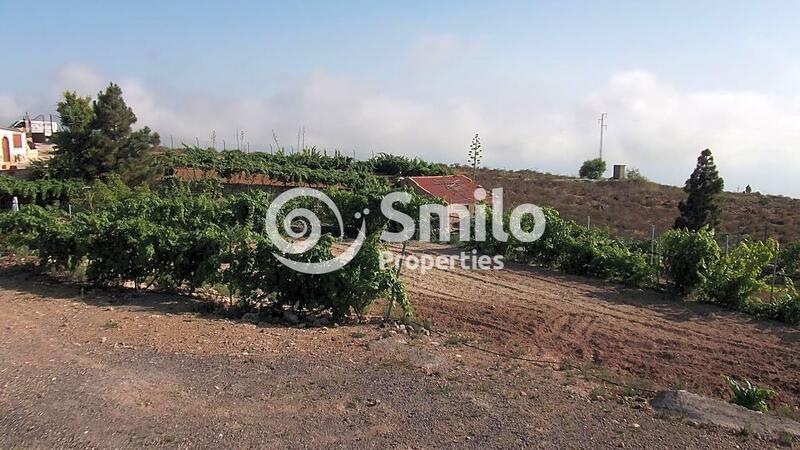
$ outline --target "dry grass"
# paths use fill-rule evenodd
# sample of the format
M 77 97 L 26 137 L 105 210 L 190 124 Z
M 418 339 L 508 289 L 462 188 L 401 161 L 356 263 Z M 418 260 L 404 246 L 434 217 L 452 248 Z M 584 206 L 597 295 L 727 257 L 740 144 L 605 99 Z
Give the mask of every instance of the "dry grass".
M 648 182 L 618 181 L 588 181 L 525 170 L 517 171 L 483 169 L 478 172 L 477 181 L 487 189 L 499 187 L 504 188 L 505 207 L 512 207 L 522 203 L 532 203 L 542 206 L 550 206 L 560 211 L 562 215 L 584 225 L 590 215 L 592 227 L 607 227 L 615 234 L 635 238 L 646 238 L 650 236 L 654 224 L 658 234 L 671 227 L 678 212 L 678 202 L 686 196 L 681 188 Z M 739 235 L 749 234 L 754 237 L 763 238 L 764 234 L 783 242 L 800 240 L 800 199 L 754 193 L 724 193 L 722 201 L 724 212 L 724 231 L 733 234 L 732 239 Z

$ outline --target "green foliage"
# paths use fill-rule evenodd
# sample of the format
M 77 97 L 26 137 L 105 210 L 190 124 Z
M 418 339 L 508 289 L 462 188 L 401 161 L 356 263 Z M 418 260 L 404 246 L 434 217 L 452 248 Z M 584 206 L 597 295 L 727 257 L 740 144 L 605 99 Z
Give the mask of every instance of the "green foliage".
M 471 242 L 469 245 L 487 254 L 501 254 L 513 260 L 529 263 L 533 263 L 577 275 L 591 276 L 624 283 L 635 286 L 645 286 L 652 283 L 654 271 L 644 253 L 630 248 L 620 241 L 609 236 L 607 232 L 600 230 L 589 230 L 563 218 L 553 208 L 542 208 L 546 221 L 545 231 L 541 238 L 535 241 L 526 243 L 520 242 L 511 234 L 506 242 L 496 240 L 491 232 L 492 215 L 487 216 L 487 233 L 485 242 Z M 533 218 L 527 214 L 523 219 L 521 224 L 523 231 L 531 231 L 533 227 Z M 503 218 L 504 222 L 504 229 L 509 230 L 510 213 L 506 213 Z
M 296 272 L 281 264 L 274 255 L 281 253 L 264 237 L 264 217 L 270 197 L 264 192 L 243 193 L 226 197 L 204 194 L 194 195 L 181 184 L 166 186 L 167 191 L 155 192 L 146 187 L 129 188 L 118 179 L 95 183 L 86 197 L 77 203 L 71 218 L 58 209 L 26 205 L 17 213 L 0 214 L 0 244 L 27 245 L 38 253 L 42 266 L 67 270 L 85 262 L 87 281 L 104 285 L 120 285 L 129 281 L 139 288 L 152 286 L 193 289 L 203 286 L 225 285 L 230 293 L 246 308 L 261 306 L 277 308 L 289 307 L 310 310 L 330 310 L 337 318 L 349 312 L 360 314 L 377 298 L 390 296 L 401 303 L 409 315 L 410 309 L 404 289 L 394 270 L 380 268 L 379 228 L 371 233 L 354 259 L 342 269 L 329 274 L 311 275 Z M 313 262 L 331 259 L 334 239 L 325 234 L 317 246 L 300 256 L 291 255 L 292 259 Z
M 61 125 L 71 132 L 78 133 L 86 131 L 94 117 L 94 113 L 91 104 L 91 98 L 78 96 L 74 91 L 65 91 L 63 94 L 64 99 L 57 105 L 57 111 L 60 117 Z
M 687 294 L 702 286 L 710 269 L 716 264 L 720 256 L 720 249 L 714 238 L 714 233 L 707 228 L 703 228 L 696 232 L 685 230 L 669 230 L 661 238 L 660 247 L 662 251 L 664 270 L 671 281 L 673 291 L 678 294 Z
M 800 325 L 800 295 L 790 279 L 786 279 L 784 287 L 777 289 L 771 300 L 763 300 L 756 297 L 752 297 L 746 300 L 742 306 L 742 310 L 761 319 L 774 320 L 793 325 Z
M 630 181 L 642 183 L 649 182 L 648 178 L 642 174 L 638 168 L 629 168 L 626 173 L 626 178 Z
M 770 389 L 756 387 L 750 381 L 745 379 L 743 384 L 734 379 L 726 376 L 725 379 L 733 395 L 730 402 L 755 411 L 768 412 L 768 406 L 766 401 L 775 396 L 776 392 Z
M 596 179 L 601 178 L 607 169 L 607 165 L 605 161 L 599 158 L 596 158 L 585 161 L 582 165 L 579 171 L 579 175 L 581 178 Z
M 187 147 L 179 151 L 170 150 L 159 156 L 159 163 L 164 167 L 166 175 L 172 175 L 175 168 L 190 168 L 214 173 L 225 179 L 230 179 L 235 176 L 243 176 L 251 179 L 257 175 L 267 176 L 271 181 L 295 184 L 319 184 L 356 189 L 374 189 L 387 186 L 384 180 L 375 175 L 409 176 L 422 175 L 439 175 L 449 173 L 449 168 L 440 164 L 428 163 L 419 159 L 414 159 L 382 153 L 367 161 L 359 161 L 336 152 L 330 156 L 313 149 L 307 149 L 301 152 L 288 154 L 280 150 L 274 154 L 261 152 L 245 153 L 237 150 L 217 152 L 212 149 L 202 149 L 194 147 Z
M 779 253 L 778 265 L 781 271 L 788 276 L 800 277 L 800 242 L 793 242 L 782 248 L 780 254 Z
M 687 199 L 679 203 L 680 216 L 676 219 L 674 228 L 678 229 L 687 228 L 691 230 L 698 230 L 705 226 L 717 231 L 722 224 L 722 210 L 718 199 L 724 188 L 724 182 L 719 174 L 710 150 L 705 148 L 698 158 L 696 167 L 685 185 L 684 190 L 688 195 Z
M 700 296 L 705 300 L 725 307 L 738 309 L 747 300 L 768 288 L 763 275 L 768 264 L 774 260 L 777 249 L 777 243 L 772 240 L 765 242 L 754 242 L 745 240 L 725 254 L 714 264 L 710 266 L 704 282 L 700 290 Z
M 380 153 L 366 162 L 368 166 L 374 173 L 382 175 L 401 176 L 430 176 L 447 175 L 452 174 L 452 170 L 443 164 L 427 162 L 418 158 L 410 158 L 400 155 L 393 155 L 384 153 Z
M 151 156 L 152 151 L 159 143 L 159 136 L 146 127 L 136 131 L 131 130 L 137 119 L 122 97 L 122 90 L 115 84 L 111 83 L 105 91 L 99 93 L 96 101 L 89 107 L 87 97 L 80 97 L 71 92 L 65 92 L 63 100 L 59 103 L 57 108 L 67 128 L 54 134 L 53 140 L 58 149 L 49 163 L 48 173 L 51 177 L 60 179 L 81 178 L 87 180 L 92 180 L 104 175 L 114 173 L 121 175 L 126 181 L 137 183 L 147 180 L 155 173 Z
M 57 203 L 64 205 L 68 203 L 72 199 L 81 196 L 83 193 L 84 183 L 76 180 L 70 180 L 66 181 L 51 179 L 47 179 L 28 181 L 3 175 L 0 175 L 0 209 L 9 208 L 13 197 L 16 196 L 21 204 L 34 204 L 42 206 Z

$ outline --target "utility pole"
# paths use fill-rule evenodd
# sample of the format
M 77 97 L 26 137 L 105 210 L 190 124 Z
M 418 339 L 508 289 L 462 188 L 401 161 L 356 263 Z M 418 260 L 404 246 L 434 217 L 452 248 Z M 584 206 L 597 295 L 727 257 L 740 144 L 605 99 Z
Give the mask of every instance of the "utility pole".
M 604 132 L 607 127 L 605 121 L 608 113 L 603 112 L 598 120 L 600 127 L 600 136 L 599 155 L 599 159 L 602 160 L 603 158 L 603 144 Z

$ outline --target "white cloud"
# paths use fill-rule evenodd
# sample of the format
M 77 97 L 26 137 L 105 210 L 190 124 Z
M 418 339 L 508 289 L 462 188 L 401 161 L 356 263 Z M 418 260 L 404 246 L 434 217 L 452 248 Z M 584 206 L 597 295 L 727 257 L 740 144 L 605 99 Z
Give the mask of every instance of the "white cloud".
M 423 36 L 416 40 L 409 51 L 407 63 L 412 70 L 423 70 L 445 65 L 454 61 L 472 51 L 476 50 L 476 43 L 452 34 L 439 34 Z
M 658 178 L 677 183 L 686 178 L 700 150 L 711 147 L 723 176 L 729 176 L 728 189 L 733 190 L 748 183 L 771 192 L 786 192 L 800 196 L 800 185 L 791 181 L 800 167 L 800 155 L 796 150 L 800 137 L 800 97 L 785 97 L 746 91 L 728 92 L 684 91 L 660 81 L 652 74 L 641 71 L 621 73 L 613 76 L 602 90 L 589 98 L 590 109 L 609 111 L 608 154 L 610 158 L 639 166 Z
M 60 68 L 56 73 L 51 85 L 51 95 L 56 98 L 60 96 L 64 90 L 76 91 L 78 94 L 94 96 L 101 90 L 108 85 L 108 81 L 103 78 L 100 74 L 90 67 L 79 64 L 70 64 Z
M 645 175 L 659 181 L 680 185 L 692 170 L 695 158 L 704 147 L 712 148 L 729 190 L 749 184 L 760 191 L 800 196 L 800 184 L 794 181 L 800 166 L 800 155 L 794 148 L 800 141 L 800 99 L 746 91 L 726 92 L 690 91 L 673 86 L 644 71 L 618 72 L 594 92 L 576 93 L 569 98 L 552 93 L 545 85 L 517 80 L 486 84 L 486 89 L 472 90 L 459 96 L 421 98 L 359 81 L 319 73 L 280 87 L 272 95 L 231 98 L 204 92 L 181 93 L 176 89 L 132 79 L 120 80 L 126 99 L 139 117 L 139 126 L 148 125 L 160 133 L 164 143 L 194 142 L 196 136 L 202 145 L 208 145 L 212 130 L 216 131 L 218 148 L 225 139 L 228 148 L 235 147 L 236 129 L 245 130 L 245 139 L 253 149 L 268 149 L 275 128 L 283 147 L 296 146 L 298 126 L 306 126 L 306 144 L 349 152 L 356 148 L 360 157 L 367 157 L 371 151 L 388 151 L 450 162 L 462 162 L 473 133 L 480 132 L 485 147 L 484 162 L 491 167 L 529 168 L 574 174 L 582 161 L 596 155 L 598 142 L 597 118 L 600 112 L 609 112 L 605 151 L 609 163 L 623 163 L 641 168 Z M 53 79 L 52 94 L 70 88 L 85 94 L 95 93 L 108 82 L 105 76 L 85 66 L 67 66 Z M 0 92 L 0 116 L 32 107 Z M 54 104 L 57 97 L 53 95 L 43 104 Z
M 23 108 L 15 97 L 9 94 L 4 94 L 0 93 L 0 119 L 4 121 L 0 125 L 8 125 L 12 121 L 21 117 L 24 113 Z

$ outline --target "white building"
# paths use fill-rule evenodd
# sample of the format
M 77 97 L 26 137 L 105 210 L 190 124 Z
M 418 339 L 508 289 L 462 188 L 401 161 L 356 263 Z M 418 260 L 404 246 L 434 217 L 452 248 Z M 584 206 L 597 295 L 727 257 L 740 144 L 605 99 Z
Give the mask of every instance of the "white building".
M 49 143 L 50 139 L 54 133 L 59 131 L 59 123 L 53 119 L 53 115 L 47 116 L 40 114 L 32 119 L 26 114 L 23 118 L 11 125 L 11 128 L 23 128 L 29 135 L 35 144 L 44 143 Z
M 0 170 L 11 170 L 28 164 L 32 158 L 35 158 L 37 152 L 31 149 L 28 143 L 25 131 L 11 128 L 0 127 Z

